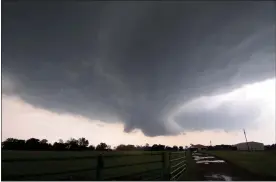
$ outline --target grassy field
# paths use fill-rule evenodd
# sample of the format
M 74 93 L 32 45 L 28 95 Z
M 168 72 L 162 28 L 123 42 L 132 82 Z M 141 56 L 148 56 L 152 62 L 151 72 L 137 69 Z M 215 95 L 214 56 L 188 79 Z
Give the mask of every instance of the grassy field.
M 258 175 L 272 177 L 276 180 L 276 152 L 260 151 L 251 152 L 239 151 L 207 151 L 205 152 L 215 156 L 216 156 L 222 159 L 224 159 L 228 162 L 233 164 L 250 172 Z
M 96 180 L 96 171 L 97 163 L 97 157 L 101 152 L 86 151 L 80 152 L 71 152 L 67 151 L 63 152 L 47 151 L 2 151 L 2 174 L 3 178 L 14 178 L 16 175 L 20 177 L 16 179 L 33 180 L 58 180 L 67 179 L 71 177 L 75 180 Z M 144 173 L 142 174 L 137 174 L 137 180 L 145 179 L 153 179 L 163 174 L 162 152 L 149 152 L 139 151 L 137 152 L 106 152 L 103 154 L 104 164 L 104 168 L 110 168 L 102 170 L 102 175 L 103 179 L 115 178 L 124 175 L 130 175 L 132 179 L 136 173 Z M 117 168 L 112 168 L 112 166 L 133 164 L 136 163 L 142 163 L 144 162 L 148 162 L 148 164 L 144 164 L 132 166 L 128 166 Z M 179 156 L 173 155 L 173 158 Z M 86 171 L 81 172 L 82 169 Z M 49 174 L 51 173 L 57 173 L 55 174 Z M 89 158 L 82 158 L 87 157 Z

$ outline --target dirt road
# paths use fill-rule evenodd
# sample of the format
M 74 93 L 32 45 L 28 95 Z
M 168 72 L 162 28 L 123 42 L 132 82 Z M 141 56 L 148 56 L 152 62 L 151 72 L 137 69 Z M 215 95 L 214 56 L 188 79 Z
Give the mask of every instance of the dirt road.
M 205 180 L 210 181 L 234 181 L 253 180 L 258 180 L 255 176 L 239 169 L 229 164 L 223 160 L 218 159 L 213 156 L 206 154 L 194 152 L 192 155 L 194 160 L 195 160 L 197 167 L 202 175 L 203 175 Z

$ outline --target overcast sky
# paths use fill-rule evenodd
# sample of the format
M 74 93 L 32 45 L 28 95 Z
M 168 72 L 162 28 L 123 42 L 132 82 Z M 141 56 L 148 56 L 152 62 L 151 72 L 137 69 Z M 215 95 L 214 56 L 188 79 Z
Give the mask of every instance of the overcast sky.
M 104 141 L 113 145 L 121 143 L 161 143 L 170 144 L 209 143 L 209 138 L 219 143 L 234 143 L 244 139 L 239 135 L 244 127 L 251 133 L 251 138 L 267 143 L 275 143 L 275 6 L 273 1 L 257 2 L 192 2 L 126 2 L 38 2 L 5 1 L 2 5 L 2 77 L 3 115 L 2 119 L 3 129 L 3 138 L 12 137 L 26 138 L 31 137 L 47 138 L 51 141 L 59 138 L 86 137 L 92 142 Z

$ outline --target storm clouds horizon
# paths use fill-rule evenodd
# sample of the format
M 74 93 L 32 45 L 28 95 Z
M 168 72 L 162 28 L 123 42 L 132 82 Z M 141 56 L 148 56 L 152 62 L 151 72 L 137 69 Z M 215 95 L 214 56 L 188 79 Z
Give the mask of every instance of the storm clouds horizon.
M 218 102 L 218 106 L 211 110 L 205 108 L 214 101 L 209 99 L 197 100 L 203 96 L 212 98 L 240 88 L 247 84 L 251 84 L 275 78 L 275 6 L 273 1 L 257 2 L 196 2 L 192 3 L 184 2 L 82 2 L 11 2 L 5 1 L 2 6 L 2 92 L 6 95 L 17 96 L 27 103 L 57 113 L 67 113 L 84 116 L 92 120 L 100 120 L 107 123 L 122 122 L 124 126 L 124 132 L 130 132 L 139 128 L 147 137 L 177 135 L 186 131 L 219 129 L 228 130 L 233 130 L 253 124 L 259 112 L 255 105 L 254 100 L 244 103 L 239 98 L 233 101 Z

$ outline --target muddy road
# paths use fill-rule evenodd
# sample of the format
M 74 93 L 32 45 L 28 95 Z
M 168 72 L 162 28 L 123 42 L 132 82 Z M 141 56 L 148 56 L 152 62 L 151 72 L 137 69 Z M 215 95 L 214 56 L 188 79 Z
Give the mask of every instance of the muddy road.
M 256 180 L 260 180 L 260 178 L 251 174 L 232 165 L 227 163 L 226 161 L 218 159 L 216 157 L 208 155 L 203 153 L 193 152 L 192 156 L 196 163 L 196 165 L 199 171 L 206 181 L 239 181 L 250 180 L 248 181 Z

